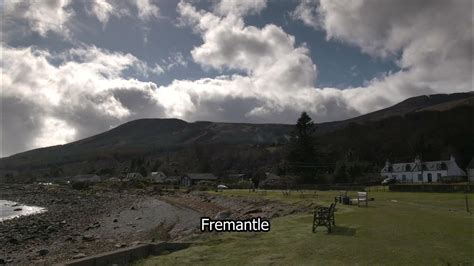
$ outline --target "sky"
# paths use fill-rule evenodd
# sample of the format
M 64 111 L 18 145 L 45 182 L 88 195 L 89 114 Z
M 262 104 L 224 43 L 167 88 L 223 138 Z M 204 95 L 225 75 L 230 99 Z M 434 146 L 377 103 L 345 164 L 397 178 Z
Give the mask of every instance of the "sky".
M 26 1 L 0 1 L 2 15 L 1 46 L 1 153 L 2 157 L 35 148 L 67 143 L 106 131 L 125 122 L 141 118 L 179 118 L 190 122 L 201 121 L 268 123 L 294 123 L 302 111 L 307 111 L 316 123 L 346 119 L 390 106 L 410 97 L 429 94 L 473 91 L 473 2 L 469 0 L 249 0 L 31 0 Z

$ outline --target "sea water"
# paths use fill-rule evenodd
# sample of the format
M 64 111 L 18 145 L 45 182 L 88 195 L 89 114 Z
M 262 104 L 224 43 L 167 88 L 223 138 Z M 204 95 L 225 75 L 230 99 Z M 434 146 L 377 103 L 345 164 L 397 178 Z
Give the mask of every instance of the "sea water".
M 3 221 L 14 218 L 27 215 L 31 215 L 41 213 L 46 211 L 46 208 L 35 206 L 29 206 L 6 200 L 0 200 L 0 222 Z

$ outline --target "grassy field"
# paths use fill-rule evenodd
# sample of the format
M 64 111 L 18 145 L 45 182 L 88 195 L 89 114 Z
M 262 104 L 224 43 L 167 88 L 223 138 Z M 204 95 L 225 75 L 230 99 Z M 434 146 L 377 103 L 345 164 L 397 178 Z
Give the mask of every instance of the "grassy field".
M 184 264 L 205 265 L 275 264 L 280 265 L 452 265 L 464 264 L 471 266 L 474 262 L 474 217 L 465 210 L 464 193 L 419 193 L 371 192 L 368 197 L 374 197 L 375 201 L 369 202 L 369 208 L 338 205 L 336 216 L 336 228 L 333 233 L 327 234 L 325 228 L 319 228 L 316 233 L 312 233 L 312 214 L 289 216 L 273 219 L 270 233 L 233 233 L 203 234 L 191 240 L 196 242 L 190 248 L 140 261 L 138 265 L 180 265 Z M 257 197 L 296 203 L 328 205 L 338 193 L 334 191 L 320 192 L 294 192 L 289 196 L 283 196 L 282 192 L 270 191 L 263 195 L 242 190 L 229 190 L 218 193 L 230 196 Z M 474 204 L 474 196 L 469 194 L 469 202 Z

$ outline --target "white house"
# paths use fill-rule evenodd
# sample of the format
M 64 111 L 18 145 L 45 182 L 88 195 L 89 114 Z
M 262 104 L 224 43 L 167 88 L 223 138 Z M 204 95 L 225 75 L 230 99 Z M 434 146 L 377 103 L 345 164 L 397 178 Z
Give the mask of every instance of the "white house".
M 451 156 L 450 160 L 432 161 L 423 162 L 417 157 L 414 162 L 398 163 L 391 164 L 388 160 L 381 171 L 381 176 L 385 178 L 391 177 L 395 178 L 397 182 L 422 183 L 441 182 L 460 181 L 467 175 L 457 164 L 454 157 Z
M 167 177 L 163 172 L 157 171 L 159 172 L 151 172 L 149 176 L 150 181 L 157 183 L 161 183 L 165 182 L 165 181 Z

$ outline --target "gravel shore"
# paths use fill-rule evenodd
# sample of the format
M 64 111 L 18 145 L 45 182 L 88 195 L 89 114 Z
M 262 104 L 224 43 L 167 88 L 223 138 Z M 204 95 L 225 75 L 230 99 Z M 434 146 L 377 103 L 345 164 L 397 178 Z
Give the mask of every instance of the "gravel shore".
M 0 222 L 0 264 L 29 265 L 34 264 L 49 265 L 134 245 L 155 240 L 175 241 L 188 239 L 199 233 L 200 217 L 209 217 L 215 219 L 246 219 L 257 217 L 269 219 L 309 210 L 310 206 L 300 206 L 262 199 L 238 197 L 229 197 L 203 192 L 184 193 L 180 192 L 164 192 L 155 188 L 119 190 L 106 187 L 96 187 L 86 190 L 75 190 L 67 186 L 21 185 L 12 185 L 0 184 L 0 199 L 13 201 L 26 205 L 45 207 L 47 211 L 36 215 L 24 216 Z
M 47 211 L 38 215 L 25 216 L 0 222 L 0 264 L 4 263 L 18 265 L 41 264 L 47 265 L 137 244 L 141 241 L 160 240 L 171 240 L 185 234 L 192 233 L 198 226 L 200 213 L 189 208 L 174 206 L 166 202 L 159 200 L 160 196 L 152 195 L 144 195 L 143 191 L 118 192 L 93 190 L 80 191 L 60 186 L 22 185 L 4 185 L 0 186 L 0 198 L 24 204 L 45 207 Z

